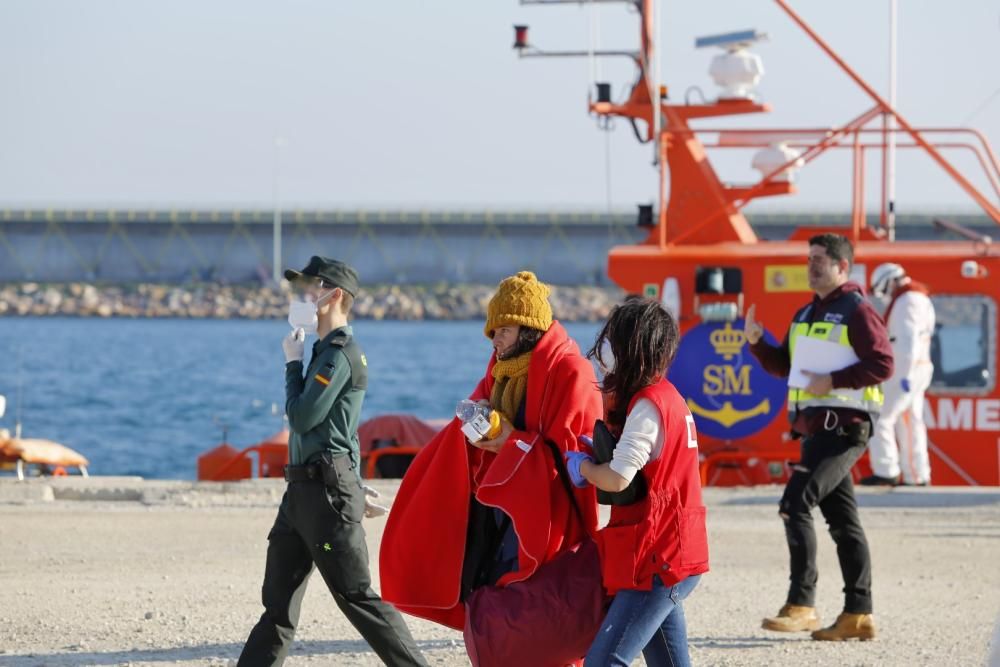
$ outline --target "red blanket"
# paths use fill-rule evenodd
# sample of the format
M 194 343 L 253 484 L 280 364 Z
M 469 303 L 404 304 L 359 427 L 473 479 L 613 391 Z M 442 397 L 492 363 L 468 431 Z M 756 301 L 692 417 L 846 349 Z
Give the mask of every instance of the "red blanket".
M 525 415 L 526 431 L 514 431 L 498 455 L 468 445 L 457 419 L 444 428 L 416 457 L 403 480 L 386 525 L 380 552 L 381 596 L 404 611 L 461 630 L 465 622 L 465 609 L 459 599 L 470 499 L 472 493 L 482 504 L 499 508 L 510 516 L 519 541 L 519 568 L 501 577 L 498 586 L 529 578 L 539 566 L 580 541 L 585 534 L 596 530 L 597 508 L 593 486 L 575 492 L 588 525 L 582 527 L 577 520 L 556 471 L 546 439 L 553 441 L 562 451 L 578 449 L 578 435 L 591 434 L 595 420 L 601 417 L 602 403 L 592 367 L 557 321 L 536 345 L 529 368 Z M 470 398 L 488 398 L 493 382 L 490 371 L 496 359 L 491 357 L 486 374 Z

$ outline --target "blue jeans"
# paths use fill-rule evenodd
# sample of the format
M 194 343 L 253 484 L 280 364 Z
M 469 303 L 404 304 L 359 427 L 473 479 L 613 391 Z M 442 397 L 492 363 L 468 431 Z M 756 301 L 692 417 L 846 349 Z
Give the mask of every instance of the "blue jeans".
M 665 586 L 658 576 L 654 577 L 652 591 L 622 590 L 617 593 L 601 628 L 585 659 L 585 667 L 630 666 L 641 650 L 649 667 L 690 667 L 685 619 L 682 602 L 693 590 L 700 580 L 700 575 L 688 577 L 670 588 Z

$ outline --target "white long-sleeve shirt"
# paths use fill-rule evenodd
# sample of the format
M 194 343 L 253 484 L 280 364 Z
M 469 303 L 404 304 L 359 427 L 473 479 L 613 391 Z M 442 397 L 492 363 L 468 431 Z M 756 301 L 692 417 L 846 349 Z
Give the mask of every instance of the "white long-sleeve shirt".
M 615 448 L 613 458 L 609 465 L 612 470 L 628 481 L 631 482 L 637 472 L 651 460 L 656 460 L 662 453 L 664 439 L 659 411 L 649 399 L 639 399 L 627 415 L 622 434 Z
M 930 363 L 930 347 L 936 320 L 936 314 L 930 298 L 921 292 L 909 291 L 900 295 L 896 300 L 890 313 L 887 328 L 894 354 L 894 378 L 912 378 L 915 365 Z

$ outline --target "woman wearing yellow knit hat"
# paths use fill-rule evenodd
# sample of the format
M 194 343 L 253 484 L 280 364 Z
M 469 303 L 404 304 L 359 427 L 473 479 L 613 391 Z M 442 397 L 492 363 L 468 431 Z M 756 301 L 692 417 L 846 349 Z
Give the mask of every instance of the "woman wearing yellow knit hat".
M 499 435 L 487 441 L 468 442 L 457 419 L 444 429 L 415 458 L 401 484 L 383 536 L 379 561 L 383 597 L 408 613 L 466 631 L 467 647 L 476 665 L 516 664 L 509 652 L 500 657 L 497 651 L 516 650 L 525 637 L 486 638 L 492 627 L 482 627 L 474 605 L 468 608 L 470 625 L 466 625 L 466 602 L 475 590 L 488 586 L 502 587 L 529 579 L 541 566 L 580 543 L 597 523 L 596 497 L 592 488 L 568 491 L 563 485 L 554 455 L 579 449 L 578 434 L 590 432 L 603 407 L 593 368 L 559 322 L 554 320 L 548 299 L 549 288 L 526 270 L 502 280 L 488 305 L 484 332 L 494 346 L 485 374 L 469 398 L 486 403 L 503 417 Z M 584 654 L 592 637 L 582 636 L 583 646 L 572 648 L 552 664 L 566 665 Z M 546 645 L 581 640 L 579 630 L 564 638 L 546 637 Z M 518 627 L 512 619 L 496 619 L 504 628 Z M 595 569 L 595 587 L 600 588 L 599 575 Z M 524 664 L 550 664 L 530 659 Z
M 494 382 L 489 398 L 490 406 L 503 417 L 505 430 L 488 442 L 472 443 L 479 447 L 496 453 L 509 435 L 511 423 L 517 420 L 519 413 L 523 408 L 532 351 L 553 323 L 551 307 L 548 300 L 549 287 L 538 281 L 534 273 L 523 271 L 503 280 L 488 305 L 484 334 L 492 340 L 496 361 L 491 372 Z

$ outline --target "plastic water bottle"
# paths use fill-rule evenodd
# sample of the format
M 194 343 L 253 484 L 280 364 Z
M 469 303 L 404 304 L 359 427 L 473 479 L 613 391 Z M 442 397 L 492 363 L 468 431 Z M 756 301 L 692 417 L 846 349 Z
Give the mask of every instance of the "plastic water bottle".
M 484 439 L 490 440 L 498 436 L 501 430 L 501 423 L 500 414 L 488 406 L 465 398 L 457 404 L 455 416 L 462 422 L 462 431 L 470 442 L 477 442 Z

